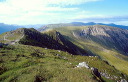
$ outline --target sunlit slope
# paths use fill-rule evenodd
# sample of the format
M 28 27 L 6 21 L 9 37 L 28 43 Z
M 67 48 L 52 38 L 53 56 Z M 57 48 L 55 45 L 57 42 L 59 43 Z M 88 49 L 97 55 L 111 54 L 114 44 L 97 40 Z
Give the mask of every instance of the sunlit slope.
M 101 60 L 97 57 L 80 56 L 72 55 L 66 52 L 56 50 L 46 49 L 44 48 L 27 45 L 22 45 L 16 44 L 18 45 L 4 46 L 0 51 L 0 74 L 0 81 L 3 82 L 8 82 L 12 81 L 21 82 L 36 82 L 41 81 L 60 82 L 70 82 L 68 81 L 75 82 L 97 82 L 96 78 L 94 78 L 94 76 L 91 71 L 91 69 L 88 69 L 84 67 L 80 68 L 77 68 L 76 64 L 77 65 L 82 62 L 87 62 L 90 68 L 93 67 L 98 68 L 99 72 L 105 73 L 106 77 L 102 76 L 102 79 L 107 82 L 113 81 L 111 82 L 118 81 L 123 78 L 127 79 L 127 77 L 106 62 Z M 110 78 L 105 78 L 109 76 Z
M 123 71 L 123 72 L 128 74 L 128 56 L 124 56 L 127 54 L 123 51 L 125 51 L 125 49 L 121 50 L 123 49 L 119 50 L 120 48 L 119 44 L 112 44 L 112 42 L 108 43 L 110 42 L 106 40 L 108 39 L 103 40 L 106 41 L 104 42 L 102 42 L 104 41 L 98 38 L 91 35 L 90 37 L 88 33 L 87 36 L 85 32 L 85 35 L 82 35 L 82 32 L 84 29 L 93 28 L 93 26 L 83 26 L 81 27 L 68 27 L 56 28 L 56 30 L 60 32 L 66 36 L 67 36 L 67 40 L 68 39 L 73 42 L 73 43 L 86 50 L 90 53 L 92 53 L 99 56 L 103 59 L 107 60 L 110 64 L 115 66 L 118 70 Z M 100 26 L 100 25 L 95 27 L 97 27 L 97 31 L 100 28 L 104 27 L 105 28 L 112 28 L 113 30 L 113 27 L 103 26 L 104 25 Z M 127 39 L 126 36 L 127 38 L 127 30 L 123 32 L 126 33 L 125 35 L 121 35 L 126 37 L 125 38 L 124 40 Z M 117 47 L 113 48 L 113 45 Z M 114 37 L 121 38 L 117 36 L 116 36 Z M 122 32 L 124 31 L 121 28 Z M 116 33 L 116 31 L 112 30 L 113 31 Z M 105 42 L 107 43 L 105 44 L 104 44 Z M 116 29 L 115 27 L 114 29 Z M 103 37 L 102 39 L 104 39 Z M 123 39 L 122 37 L 121 39 Z M 125 44 L 124 42 L 123 44 Z M 126 46 L 128 46 L 127 44 Z

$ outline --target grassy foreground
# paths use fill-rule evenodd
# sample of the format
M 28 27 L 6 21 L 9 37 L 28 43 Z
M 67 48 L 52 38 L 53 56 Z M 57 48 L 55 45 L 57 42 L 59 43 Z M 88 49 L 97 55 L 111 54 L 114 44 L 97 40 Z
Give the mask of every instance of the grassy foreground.
M 76 68 L 76 65 L 81 62 L 87 62 L 89 66 L 89 67 L 93 67 L 98 68 L 99 72 L 104 72 L 111 76 L 112 77 L 116 76 L 118 78 L 116 79 L 106 79 L 106 78 L 102 76 L 103 80 L 108 82 L 113 81 L 113 82 L 119 80 L 121 76 L 123 78 L 122 73 L 117 70 L 112 66 L 111 66 L 107 63 L 106 62 L 101 60 L 97 57 L 80 56 L 76 56 L 69 54 L 69 53 L 57 50 L 53 50 L 44 48 L 37 47 L 25 45 L 21 45 L 17 44 L 19 45 L 7 46 L 6 46 L 0 49 L 0 82 L 38 82 L 42 81 L 53 82 L 94 82 L 98 81 L 96 80 L 91 72 L 91 70 L 86 68 Z

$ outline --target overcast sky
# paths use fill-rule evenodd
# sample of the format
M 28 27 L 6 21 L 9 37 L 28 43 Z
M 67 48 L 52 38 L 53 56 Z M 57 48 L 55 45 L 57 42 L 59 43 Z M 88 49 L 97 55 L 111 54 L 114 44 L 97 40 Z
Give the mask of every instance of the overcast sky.
M 13 24 L 23 25 L 34 24 L 42 24 L 59 23 L 78 22 L 95 22 L 108 23 L 112 23 L 124 25 L 128 25 L 128 0 L 0 0 L 0 23 Z

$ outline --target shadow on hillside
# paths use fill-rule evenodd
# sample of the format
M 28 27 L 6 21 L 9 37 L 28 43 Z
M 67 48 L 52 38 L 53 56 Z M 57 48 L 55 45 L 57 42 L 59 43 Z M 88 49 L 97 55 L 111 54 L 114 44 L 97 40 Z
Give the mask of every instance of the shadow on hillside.
M 72 54 L 77 55 L 84 55 L 82 54 L 87 55 L 85 51 L 85 50 L 82 49 L 78 47 L 68 40 L 62 35 L 59 33 L 59 35 L 55 35 L 53 36 L 58 36 L 58 38 L 56 39 L 52 39 L 54 38 L 46 34 L 43 34 L 37 31 L 28 29 L 25 31 L 23 32 L 25 32 L 25 36 L 19 41 L 19 43 L 27 45 L 37 46 L 45 48 L 53 49 L 58 50 L 66 51 Z M 59 42 L 58 40 L 59 38 Z

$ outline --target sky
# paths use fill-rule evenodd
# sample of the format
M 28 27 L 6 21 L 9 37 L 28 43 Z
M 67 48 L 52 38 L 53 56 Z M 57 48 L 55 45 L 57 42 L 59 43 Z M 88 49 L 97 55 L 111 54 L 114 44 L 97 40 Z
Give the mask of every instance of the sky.
M 123 25 L 127 25 L 128 27 L 128 0 L 0 0 L 0 23 L 11 24 L 23 25 L 34 24 L 49 24 L 60 23 L 79 22 L 87 22 L 106 23 L 113 23 Z

